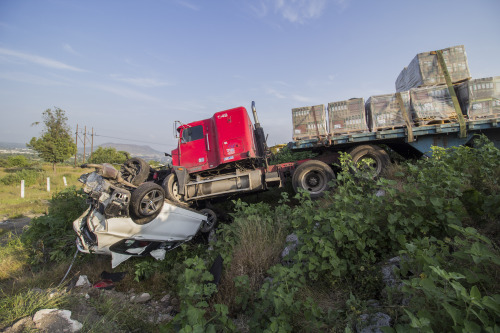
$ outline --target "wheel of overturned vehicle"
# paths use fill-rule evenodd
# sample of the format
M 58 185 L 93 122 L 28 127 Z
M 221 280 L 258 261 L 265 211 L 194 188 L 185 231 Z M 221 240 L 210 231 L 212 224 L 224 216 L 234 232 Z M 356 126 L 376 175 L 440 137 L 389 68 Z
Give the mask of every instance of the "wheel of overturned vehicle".
M 329 183 L 331 180 L 335 179 L 335 175 L 332 169 L 324 162 L 316 160 L 310 160 L 300 165 L 295 171 L 292 178 L 292 183 L 295 193 L 300 188 L 310 193 L 310 198 L 314 199 L 322 196 L 324 192 L 330 188 Z
M 130 202 L 130 208 L 133 221 L 137 224 L 144 224 L 153 220 L 159 213 L 163 207 L 165 196 L 164 191 L 162 187 L 152 182 L 147 182 L 142 184 L 132 192 Z
M 122 175 L 123 179 L 137 186 L 141 184 L 146 181 L 149 175 L 151 168 L 148 163 L 144 160 L 140 158 L 132 158 L 124 162 L 120 170 Z
M 214 229 L 217 223 L 217 216 L 213 210 L 206 208 L 200 210 L 200 214 L 201 213 L 207 217 L 207 220 L 203 222 L 199 230 L 203 233 L 207 233 Z
M 360 172 L 362 177 L 369 178 L 375 178 L 382 174 L 387 168 L 391 163 L 390 158 L 386 151 L 379 146 L 371 145 L 361 145 L 346 151 L 351 155 L 353 163 L 356 169 L 356 172 Z
M 183 195 L 179 193 L 179 187 L 176 175 L 172 172 L 171 174 L 167 176 L 163 182 L 162 186 L 168 199 L 169 199 L 175 203 L 183 205 L 187 205 L 188 204 L 184 201 L 184 197 Z

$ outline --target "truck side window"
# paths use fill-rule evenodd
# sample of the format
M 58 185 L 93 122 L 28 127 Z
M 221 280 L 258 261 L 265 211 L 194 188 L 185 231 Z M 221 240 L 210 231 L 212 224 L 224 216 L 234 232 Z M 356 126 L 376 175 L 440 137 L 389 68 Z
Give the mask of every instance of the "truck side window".
M 203 138 L 203 128 L 202 124 L 197 126 L 186 128 L 184 129 L 182 135 L 182 143 L 185 143 L 197 140 Z

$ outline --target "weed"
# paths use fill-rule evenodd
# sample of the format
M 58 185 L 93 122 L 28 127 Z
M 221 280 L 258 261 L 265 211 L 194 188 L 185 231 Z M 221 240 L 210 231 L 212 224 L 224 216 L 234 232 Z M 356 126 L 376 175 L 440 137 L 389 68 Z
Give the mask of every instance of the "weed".
M 21 291 L 12 295 L 6 295 L 2 290 L 2 297 L 0 297 L 0 328 L 5 328 L 21 318 L 34 315 L 38 310 L 46 308 L 56 308 L 63 303 L 66 296 L 56 290 L 39 291 L 31 290 Z

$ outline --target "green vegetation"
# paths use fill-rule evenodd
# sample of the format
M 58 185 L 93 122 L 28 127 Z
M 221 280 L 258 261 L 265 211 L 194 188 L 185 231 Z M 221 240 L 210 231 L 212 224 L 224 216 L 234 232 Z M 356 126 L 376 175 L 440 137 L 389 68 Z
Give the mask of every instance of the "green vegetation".
M 271 158 L 271 164 L 278 164 L 290 162 L 312 158 L 318 154 L 313 153 L 309 151 L 297 152 L 292 151 L 289 147 L 284 147 L 278 151 L 278 153 L 272 155 Z
M 61 163 L 76 153 L 77 148 L 70 133 L 70 129 L 67 123 L 68 118 L 65 115 L 65 111 L 59 108 L 55 108 L 55 110 L 48 109 L 43 112 L 43 120 L 45 127 L 40 138 L 33 137 L 27 146 L 38 152 L 39 156 L 46 162 L 52 163 L 54 174 L 56 171 L 56 163 Z
M 93 152 L 92 157 L 87 163 L 100 164 L 105 163 L 118 164 L 123 164 L 126 160 L 130 159 L 130 153 L 123 151 L 118 151 L 113 147 L 108 147 L 104 148 L 99 146 L 96 151 Z
M 78 180 L 79 176 L 86 172 L 90 172 L 90 169 L 84 169 L 61 165 L 57 165 L 57 176 L 52 175 L 50 178 L 51 192 L 47 192 L 47 176 L 51 174 L 50 170 L 52 167 L 48 165 L 40 165 L 39 163 L 28 160 L 30 165 L 26 167 L 10 166 L 0 170 L 0 216 L 8 218 L 13 218 L 28 215 L 46 213 L 49 200 L 53 194 L 66 188 L 63 177 L 65 177 L 67 186 L 76 186 L 80 188 L 81 184 Z M 21 190 L 21 180 L 25 179 L 25 198 L 20 198 Z M 0 164 L 4 165 L 9 162 L 9 158 L 5 159 L 0 159 Z
M 105 329 L 130 331 L 158 329 L 163 332 L 224 332 L 241 331 L 258 332 L 323 331 L 352 332 L 363 326 L 362 314 L 385 313 L 392 317 L 391 327 L 384 328 L 384 332 L 498 332 L 500 328 L 500 151 L 483 138 L 478 138 L 475 148 L 463 147 L 450 149 L 434 148 L 432 158 L 396 165 L 384 178 L 372 179 L 355 172 L 356 167 L 346 154 L 341 157 L 335 190 L 314 202 L 303 192 L 291 199 L 286 191 L 279 198 L 253 203 L 235 200 L 231 223 L 221 223 L 211 251 L 207 245 L 194 242 L 188 243 L 169 253 L 163 261 L 136 259 L 126 262 L 118 269 L 133 271 L 117 288 L 146 290 L 154 296 L 166 291 L 179 300 L 178 313 L 168 325 L 156 328 L 143 321 L 139 309 L 136 315 L 128 308 L 104 298 L 93 300 L 92 306 L 111 324 Z M 0 251 L 0 270 L 6 270 L 0 282 L 6 300 L 0 306 L 2 326 L 13 321 L 4 313 L 35 279 L 46 286 L 51 284 L 44 274 L 57 270 L 61 262 L 67 264 L 74 249 L 70 244 L 74 239 L 71 223 L 84 207 L 82 194 L 73 187 L 54 196 L 47 216 L 35 220 L 22 238 L 13 238 Z M 78 257 L 74 270 L 95 277 L 109 258 L 88 255 Z M 393 274 L 402 281 L 386 285 L 380 269 L 389 259 L 399 255 L 399 264 Z M 219 253 L 225 261 L 220 284 L 216 287 L 208 270 Z M 285 237 L 293 232 L 299 241 L 284 260 L 279 256 L 286 244 Z M 41 271 L 30 280 L 22 281 L 20 271 L 27 271 L 30 262 L 32 272 Z M 99 331 L 98 327 L 87 322 L 88 331 Z M 31 313 L 34 306 L 25 306 L 22 313 Z

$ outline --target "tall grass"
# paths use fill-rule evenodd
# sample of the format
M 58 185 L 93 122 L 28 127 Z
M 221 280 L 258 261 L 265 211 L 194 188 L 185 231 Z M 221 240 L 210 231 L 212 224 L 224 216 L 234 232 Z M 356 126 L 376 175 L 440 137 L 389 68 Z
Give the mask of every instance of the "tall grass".
M 63 177 L 66 177 L 68 187 L 74 185 L 78 188 L 82 185 L 77 181 L 81 174 L 93 171 L 92 169 L 86 169 L 76 168 L 69 166 L 57 166 L 57 172 L 55 176 L 52 172 L 50 165 L 43 165 L 42 170 L 31 185 L 25 182 L 25 197 L 21 199 L 21 187 L 20 180 L 10 185 L 6 185 L 0 182 L 0 219 L 5 218 L 13 218 L 25 215 L 46 213 L 48 205 L 48 201 L 54 193 L 61 191 L 65 188 Z M 10 177 L 14 173 L 12 169 L 0 168 L 0 178 Z M 47 191 L 47 177 L 50 177 L 50 192 Z
M 4 328 L 18 320 L 26 316 L 32 316 L 39 310 L 46 308 L 56 308 L 63 303 L 66 296 L 59 292 L 49 291 L 42 291 L 28 290 L 19 292 L 13 295 L 6 295 L 2 290 L 0 300 L 0 329 Z
M 231 224 L 222 226 L 219 234 L 225 240 L 219 244 L 224 244 L 224 249 L 219 249 L 224 255 L 225 265 L 218 293 L 215 298 L 215 302 L 228 305 L 230 310 L 234 310 L 236 306 L 235 302 L 237 291 L 235 284 L 235 278 L 244 276 L 248 277 L 249 288 L 254 291 L 259 289 L 266 275 L 267 270 L 278 262 L 283 248 L 287 232 L 281 219 L 279 213 L 272 218 L 261 218 L 260 214 L 266 211 L 262 216 L 270 216 L 275 215 L 270 213 L 273 209 L 269 205 L 262 203 L 250 206 L 238 201 L 236 205 L 235 221 Z

